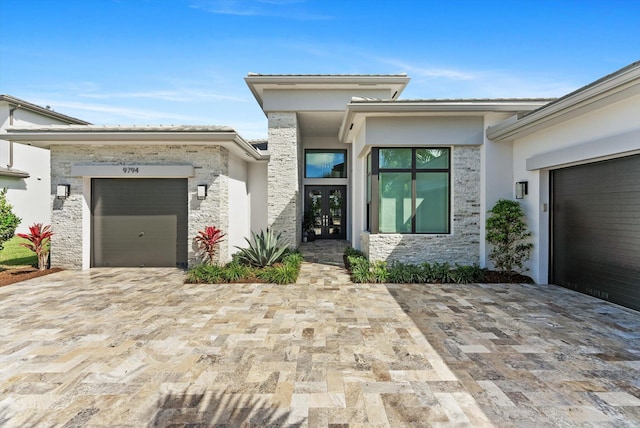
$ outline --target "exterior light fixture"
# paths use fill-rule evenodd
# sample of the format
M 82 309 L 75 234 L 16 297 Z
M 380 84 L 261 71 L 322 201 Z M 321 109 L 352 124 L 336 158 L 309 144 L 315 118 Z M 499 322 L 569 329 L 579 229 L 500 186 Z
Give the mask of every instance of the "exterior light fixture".
M 58 184 L 56 188 L 56 198 L 59 199 L 67 199 L 70 193 L 70 185 L 68 184 Z
M 516 182 L 515 189 L 516 199 L 524 199 L 524 196 L 528 194 L 528 182 L 526 181 L 522 181 L 520 182 Z
M 197 186 L 197 198 L 198 200 L 202 200 L 206 199 L 207 195 L 207 185 L 203 184 Z

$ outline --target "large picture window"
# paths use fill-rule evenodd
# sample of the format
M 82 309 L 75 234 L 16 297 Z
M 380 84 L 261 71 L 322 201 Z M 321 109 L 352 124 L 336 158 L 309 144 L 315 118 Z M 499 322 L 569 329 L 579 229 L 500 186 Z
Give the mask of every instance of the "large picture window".
M 369 208 L 367 213 L 369 230 L 374 233 L 450 233 L 449 215 L 450 207 L 450 148 L 373 148 L 371 154 L 371 173 L 367 178 L 367 186 L 372 192 L 371 196 L 368 195 Z
M 305 150 L 305 178 L 346 178 L 346 150 Z

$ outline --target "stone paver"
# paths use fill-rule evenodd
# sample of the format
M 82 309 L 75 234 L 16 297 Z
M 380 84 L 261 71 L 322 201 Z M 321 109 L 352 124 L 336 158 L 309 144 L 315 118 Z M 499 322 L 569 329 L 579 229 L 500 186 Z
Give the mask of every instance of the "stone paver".
M 68 271 L 0 288 L 0 426 L 154 426 L 185 425 L 353 427 L 366 426 L 637 426 L 640 422 L 640 317 L 639 313 L 553 286 L 519 285 L 416 285 L 350 284 L 345 270 L 338 266 L 345 242 L 317 243 L 303 247 L 309 261 L 304 263 L 298 284 L 283 286 L 265 284 L 183 285 L 183 272 L 172 269 L 97 269 L 81 272 Z

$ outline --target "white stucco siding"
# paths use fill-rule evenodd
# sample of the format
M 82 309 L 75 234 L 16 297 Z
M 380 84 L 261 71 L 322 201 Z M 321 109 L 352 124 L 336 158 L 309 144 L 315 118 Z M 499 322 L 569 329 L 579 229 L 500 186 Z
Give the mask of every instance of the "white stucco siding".
M 227 235 L 229 256 L 238 251 L 236 246 L 242 247 L 246 246 L 246 242 L 243 237 L 250 237 L 251 217 L 251 208 L 247 183 L 248 179 L 248 172 L 247 163 L 233 154 L 229 154 L 229 162 L 228 166 L 229 174 L 229 222 L 228 231 L 224 231 Z
M 356 137 L 352 147 L 353 159 L 352 157 L 353 172 L 350 179 L 352 199 L 351 220 L 352 228 L 350 233 L 352 245 L 354 248 L 362 250 L 364 248 L 368 249 L 368 240 L 365 246 L 358 237 L 366 230 L 367 223 L 366 214 L 366 207 L 367 163 L 367 153 L 361 153 L 361 149 L 365 144 L 366 131 L 364 128 Z
M 366 120 L 367 137 L 366 146 L 427 146 L 482 145 L 484 140 L 483 133 L 483 118 L 479 116 L 460 117 L 444 116 L 436 116 L 432 117 L 371 117 Z
M 549 170 L 573 164 L 586 163 L 640 152 L 640 96 L 634 96 L 524 137 L 513 142 L 513 181 L 528 181 L 528 195 L 521 201 L 526 214 L 528 223 L 534 235 L 534 249 L 529 265 L 529 273 L 536 282 L 543 283 L 548 282 L 549 238 Z M 527 163 L 537 159 L 544 167 L 537 169 L 528 168 Z
M 363 97 L 385 99 L 390 98 L 392 94 L 389 89 L 368 89 L 356 90 L 324 89 L 320 91 L 316 89 L 303 90 L 305 89 L 276 90 L 265 89 L 263 96 L 263 110 L 275 112 L 328 111 L 335 111 L 342 112 L 353 97 Z
M 492 267 L 487 257 L 489 250 L 488 245 L 485 239 L 487 212 L 500 198 L 512 199 L 514 186 L 513 173 L 513 152 L 512 145 L 508 144 L 494 142 L 488 139 L 484 135 L 484 143 L 481 148 L 481 197 L 480 220 L 480 234 L 481 238 L 480 245 L 480 262 L 483 267 Z M 486 115 L 484 121 L 484 127 L 485 129 L 498 123 L 503 120 L 507 119 L 509 115 L 503 114 L 492 113 Z
M 7 200 L 12 204 L 14 213 L 22 220 L 16 231 L 18 233 L 28 233 L 28 228 L 35 223 L 51 224 L 51 209 L 49 197 L 50 183 L 50 173 L 49 150 L 15 143 L 13 149 L 13 162 L 12 169 L 27 172 L 30 176 L 26 178 L 0 176 L 0 188 L 7 188 Z M 67 123 L 50 117 L 41 115 L 19 108 L 13 111 L 13 126 L 60 124 Z M 0 139 L 0 167 L 10 167 L 10 142 Z M 0 109 L 0 129 L 4 129 L 10 125 L 10 105 L 1 102 Z
M 268 218 L 267 214 L 268 200 L 268 182 L 267 178 L 268 172 L 268 165 L 265 161 L 260 163 L 252 163 L 248 164 L 247 176 L 248 178 L 248 190 L 250 198 L 250 231 L 257 232 L 264 230 L 268 227 Z M 243 240 L 242 246 L 246 246 L 246 241 Z
M 0 176 L 0 188 L 7 188 L 7 200 L 12 204 L 14 213 L 23 220 L 15 232 L 19 233 L 28 233 L 28 228 L 35 223 L 51 224 L 51 209 L 49 197 L 50 183 L 49 150 L 14 143 L 14 160 L 13 169 L 27 172 L 31 175 L 27 178 L 7 177 Z M 0 162 L 2 166 L 7 166 L 9 143 L 1 140 L 0 147 L 2 154 Z

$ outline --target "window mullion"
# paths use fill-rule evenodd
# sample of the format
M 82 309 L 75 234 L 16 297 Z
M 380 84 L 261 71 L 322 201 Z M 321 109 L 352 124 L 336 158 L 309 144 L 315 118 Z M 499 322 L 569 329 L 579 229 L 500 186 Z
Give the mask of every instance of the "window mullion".
M 379 180 L 379 148 L 372 148 L 371 183 L 371 201 L 370 212 L 371 220 L 370 225 L 371 230 L 370 233 L 375 234 L 379 233 L 379 211 L 380 203 Z

